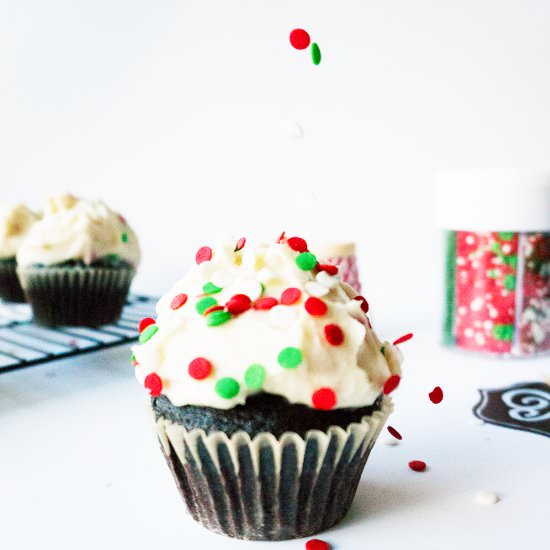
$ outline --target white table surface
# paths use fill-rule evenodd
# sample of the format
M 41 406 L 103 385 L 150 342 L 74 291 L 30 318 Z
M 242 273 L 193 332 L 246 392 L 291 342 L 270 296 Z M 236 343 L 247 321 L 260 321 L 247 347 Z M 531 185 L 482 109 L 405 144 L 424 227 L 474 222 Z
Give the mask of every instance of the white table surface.
M 119 348 L 0 375 L 0 548 L 8 550 L 86 549 L 221 548 L 304 548 L 303 540 L 272 543 L 238 541 L 207 532 L 188 516 L 152 432 L 147 427 L 143 392 L 134 379 L 127 348 Z M 501 361 L 465 355 L 438 348 L 436 334 L 418 329 L 415 339 L 402 345 L 406 355 L 405 378 L 395 394 L 396 410 L 390 421 L 405 437 L 398 447 L 383 445 L 384 434 L 371 454 L 350 513 L 340 525 L 319 536 L 338 549 L 391 548 L 454 549 L 495 547 L 501 549 L 542 548 L 550 510 L 550 440 L 542 436 L 489 425 L 474 426 L 471 408 L 478 400 L 477 388 L 498 387 L 522 381 L 532 381 L 550 375 L 550 359 Z M 480 506 L 474 498 L 479 489 L 494 490 L 502 499 L 497 505 Z M 426 394 L 436 385 L 442 385 L 446 397 L 440 405 L 432 405 Z M 430 469 L 423 473 L 412 472 L 406 464 L 412 459 L 426 460 Z

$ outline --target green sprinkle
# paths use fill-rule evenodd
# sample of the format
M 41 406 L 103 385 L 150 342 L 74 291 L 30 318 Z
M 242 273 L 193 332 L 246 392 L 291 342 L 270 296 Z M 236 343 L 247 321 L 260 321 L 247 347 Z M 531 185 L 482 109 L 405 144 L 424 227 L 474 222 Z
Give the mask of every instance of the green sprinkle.
M 265 378 L 266 372 L 265 368 L 261 365 L 257 364 L 252 364 L 254 365 L 249 366 L 245 372 L 244 379 L 246 384 L 248 388 L 253 389 L 260 389 L 262 386 Z
M 302 252 L 296 257 L 295 261 L 297 265 L 300 269 L 306 271 L 311 270 L 317 265 L 317 260 L 316 256 L 309 252 Z
M 496 242 L 491 243 L 491 245 L 490 247 L 493 253 L 497 254 L 497 255 L 501 254 L 501 248 L 500 243 Z
M 511 341 L 513 337 L 514 329 L 512 324 L 495 324 L 493 327 L 493 335 L 495 339 L 505 341 Z
M 311 52 L 312 60 L 315 65 L 319 65 L 321 61 L 321 54 L 320 49 L 317 43 L 313 42 L 311 46 Z
M 385 346 L 382 346 L 380 349 L 380 351 L 382 354 L 383 356 L 385 351 Z
M 509 290 L 514 290 L 516 286 L 516 279 L 515 275 L 509 274 L 505 276 L 504 283 L 504 287 Z
M 261 281 L 260 283 L 261 288 L 261 292 L 260 296 L 264 294 L 266 288 L 264 284 Z
M 514 234 L 513 232 L 499 232 L 498 235 L 501 240 L 509 241 L 513 240 Z
M 158 331 L 158 327 L 154 324 L 150 324 L 152 325 L 147 326 L 140 335 L 139 337 L 139 341 L 140 343 L 144 343 L 151 339 L 156 333 Z
M 111 263 L 115 263 L 119 261 L 119 255 L 115 253 L 112 253 L 107 255 L 106 254 L 105 259 L 106 261 Z
M 210 296 L 202 298 L 195 304 L 195 308 L 197 312 L 201 315 L 209 308 L 218 304 L 217 300 L 214 298 Z
M 499 273 L 497 269 L 490 269 L 488 270 L 487 271 L 487 277 L 492 279 L 496 279 L 498 277 L 498 273 Z
M 278 362 L 281 367 L 291 369 L 298 367 L 302 362 L 302 353 L 300 349 L 293 347 L 287 347 L 280 352 L 278 356 Z
M 131 356 L 130 360 L 131 360 L 132 365 L 134 365 L 136 360 L 134 353 L 132 353 Z
M 239 383 L 234 379 L 230 377 L 219 379 L 215 386 L 215 390 L 219 396 L 226 399 L 230 399 L 234 397 L 239 393 L 240 389 Z
M 211 282 L 207 282 L 203 287 L 203 292 L 206 294 L 213 294 L 221 292 L 223 289 L 215 285 Z
M 207 315 L 207 326 L 211 327 L 216 326 L 223 324 L 231 319 L 231 314 L 227 311 L 222 310 L 218 310 L 211 313 Z
M 517 269 L 518 258 L 517 255 L 513 254 L 508 256 L 503 256 L 502 261 L 503 259 L 503 263 L 508 265 L 514 269 Z
M 122 232 L 121 239 L 123 243 L 127 243 L 128 241 L 128 234 L 124 232 L 123 234 Z

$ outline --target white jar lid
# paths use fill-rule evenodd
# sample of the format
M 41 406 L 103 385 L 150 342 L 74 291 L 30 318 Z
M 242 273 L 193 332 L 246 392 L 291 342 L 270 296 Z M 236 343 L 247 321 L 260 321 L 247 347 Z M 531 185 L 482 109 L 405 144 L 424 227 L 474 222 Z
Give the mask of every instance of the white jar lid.
M 435 216 L 437 225 L 447 230 L 488 231 L 550 231 L 550 172 L 544 173 L 509 171 L 472 171 L 470 172 L 450 172 L 439 174 L 436 178 L 435 201 Z

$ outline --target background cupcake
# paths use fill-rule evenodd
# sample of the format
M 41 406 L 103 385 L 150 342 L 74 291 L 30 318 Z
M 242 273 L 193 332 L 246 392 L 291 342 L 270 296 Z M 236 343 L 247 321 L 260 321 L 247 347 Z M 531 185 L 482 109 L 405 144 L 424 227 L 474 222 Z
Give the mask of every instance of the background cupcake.
M 336 524 L 349 509 L 367 457 L 391 409 L 389 394 L 399 383 L 401 356 L 398 348 L 378 340 L 366 316 L 367 302 L 339 279 L 338 269 L 315 258 L 302 238 L 282 238 L 270 245 L 249 246 L 244 239 L 221 242 L 212 249 L 204 245 L 196 254 L 196 265 L 158 302 L 156 323 L 152 319 L 142 322 L 140 344 L 134 347 L 133 361 L 138 379 L 152 395 L 151 407 L 162 449 L 191 515 L 211 530 L 240 538 L 273 540 L 307 536 Z
M 30 228 L 40 217 L 23 204 L 19 203 L 12 207 L 6 208 L 0 212 L 0 298 L 8 301 L 17 302 L 24 302 L 25 298 L 16 273 L 16 254 L 21 243 Z
M 44 325 L 74 325 L 97 326 L 115 321 L 120 315 L 140 258 L 140 250 L 136 236 L 123 217 L 113 211 L 102 202 L 79 199 L 67 193 L 48 199 L 42 220 L 34 225 L 17 253 L 18 272 L 22 286 L 33 309 L 35 320 Z

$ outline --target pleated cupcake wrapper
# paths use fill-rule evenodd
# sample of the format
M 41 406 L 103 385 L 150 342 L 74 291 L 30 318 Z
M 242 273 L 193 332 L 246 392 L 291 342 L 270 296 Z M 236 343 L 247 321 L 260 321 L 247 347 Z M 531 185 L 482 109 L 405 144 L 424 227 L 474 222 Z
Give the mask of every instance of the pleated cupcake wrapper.
M 15 258 L 4 258 L 0 260 L 0 298 L 7 301 L 14 302 L 25 302 L 25 297 L 18 278 L 16 268 L 16 262 Z
M 233 537 L 252 540 L 281 540 L 310 536 L 337 524 L 349 510 L 368 456 L 388 416 L 393 408 L 390 398 L 385 397 L 380 410 L 345 429 L 334 425 L 325 432 L 312 430 L 303 437 L 290 431 L 277 438 L 268 433 L 261 433 L 252 439 L 243 430 L 228 437 L 223 431 L 207 434 L 202 430 L 187 431 L 184 427 L 163 418 L 157 420 L 156 427 L 163 451 L 181 494 L 192 517 L 210 530 Z
M 35 321 L 41 324 L 52 326 L 60 325 L 97 326 L 114 322 L 119 318 L 126 300 L 135 270 L 127 267 L 110 268 L 100 267 L 46 267 L 42 268 L 28 268 L 17 270 L 28 301 L 32 304 Z

